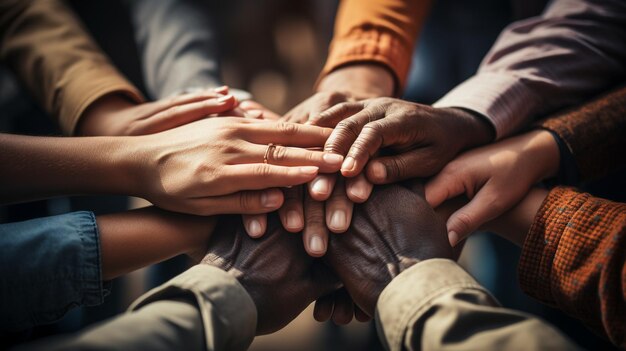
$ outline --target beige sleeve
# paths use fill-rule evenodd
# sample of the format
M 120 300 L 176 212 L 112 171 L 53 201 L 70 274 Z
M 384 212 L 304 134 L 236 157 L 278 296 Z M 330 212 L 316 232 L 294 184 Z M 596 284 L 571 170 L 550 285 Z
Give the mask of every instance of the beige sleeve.
M 495 299 L 466 272 L 453 261 L 444 259 L 431 259 L 417 264 L 396 277 L 383 291 L 377 304 L 376 319 L 379 334 L 387 348 L 393 351 L 408 350 L 537 350 L 578 350 L 578 346 L 564 336 L 555 328 L 543 320 L 531 315 L 501 307 Z
M 128 350 L 175 350 L 242 351 L 248 348 L 255 336 L 257 313 L 254 303 L 248 294 L 235 278 L 220 269 L 206 265 L 197 265 L 159 287 L 152 290 L 134 302 L 127 313 L 73 335 L 44 339 L 38 342 L 19 347 L 17 350 Z

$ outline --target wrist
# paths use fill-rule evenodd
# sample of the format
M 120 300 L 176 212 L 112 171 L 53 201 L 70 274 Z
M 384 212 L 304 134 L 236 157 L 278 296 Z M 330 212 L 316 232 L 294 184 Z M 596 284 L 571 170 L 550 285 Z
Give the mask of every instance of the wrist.
M 317 92 L 338 92 L 357 100 L 361 100 L 378 97 L 387 96 L 394 96 L 395 79 L 390 70 L 381 65 L 369 64 L 355 64 L 342 67 L 326 75 L 319 83 L 317 87 Z
M 465 150 L 490 143 L 495 139 L 495 129 L 487 119 L 475 112 L 459 108 L 441 108 L 445 113 L 449 122 L 447 127 L 455 136 L 453 140 L 459 141 L 459 151 Z
M 124 128 L 114 116 L 119 112 L 132 107 L 136 106 L 136 104 L 127 99 L 124 95 L 114 93 L 105 95 L 93 102 L 90 106 L 86 108 L 84 112 L 79 119 L 75 134 L 83 136 L 111 135 L 123 135 Z

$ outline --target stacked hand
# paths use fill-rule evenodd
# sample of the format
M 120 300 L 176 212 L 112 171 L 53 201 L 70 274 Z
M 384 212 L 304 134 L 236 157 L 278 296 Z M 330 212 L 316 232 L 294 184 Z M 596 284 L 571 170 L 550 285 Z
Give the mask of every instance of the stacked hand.
M 345 235 L 332 236 L 329 241 L 329 250 L 323 261 L 313 259 L 304 252 L 302 243 L 298 237 L 285 232 L 275 216 L 269 216 L 268 233 L 261 239 L 250 239 L 235 217 L 223 217 L 211 240 L 208 252 L 202 263 L 214 265 L 234 275 L 247 290 L 255 302 L 259 313 L 258 333 L 272 332 L 287 324 L 314 300 L 319 299 L 315 309 L 315 319 L 324 320 L 332 317 L 336 322 L 345 323 L 352 319 L 354 313 L 359 320 L 365 320 L 373 316 L 377 299 L 384 288 L 402 271 L 423 260 L 434 258 L 449 258 L 453 256 L 451 247 L 447 242 L 445 226 L 423 198 L 421 187 L 415 186 L 411 189 L 398 185 L 391 185 L 376 189 L 367 203 L 356 207 L 353 224 Z M 340 290 L 341 282 L 345 288 Z

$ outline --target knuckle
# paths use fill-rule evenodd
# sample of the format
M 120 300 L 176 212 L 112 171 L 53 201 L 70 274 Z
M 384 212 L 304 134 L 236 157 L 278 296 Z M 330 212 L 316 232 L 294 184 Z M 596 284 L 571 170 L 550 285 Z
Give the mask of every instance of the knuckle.
M 239 206 L 242 211 L 247 212 L 254 210 L 256 207 L 256 198 L 254 194 L 250 192 L 245 192 L 239 195 Z
M 466 212 L 459 212 L 456 219 L 457 225 L 461 228 L 463 232 L 468 233 L 471 231 L 473 224 L 473 217 L 469 214 Z
M 270 176 L 271 172 L 269 165 L 265 164 L 258 164 L 254 166 L 253 170 L 253 174 L 257 177 L 266 177 Z
M 284 122 L 279 122 L 277 125 L 277 129 L 279 132 L 289 136 L 292 136 L 298 133 L 298 127 L 296 124 Z
M 288 150 L 286 147 L 282 146 L 275 146 L 274 151 L 270 157 L 272 160 L 278 163 L 282 163 L 288 160 Z
M 360 130 L 358 123 L 353 119 L 346 119 L 338 123 L 337 128 L 338 129 L 344 134 L 351 136 L 355 138 L 359 136 Z
M 387 171 L 389 178 L 396 179 L 402 179 L 406 176 L 407 172 L 407 168 L 408 166 L 403 158 L 394 158 L 386 163 Z

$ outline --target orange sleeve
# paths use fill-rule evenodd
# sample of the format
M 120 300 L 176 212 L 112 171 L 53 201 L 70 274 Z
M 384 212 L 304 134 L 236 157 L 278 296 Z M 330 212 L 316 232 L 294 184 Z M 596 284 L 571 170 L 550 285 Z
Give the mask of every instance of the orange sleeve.
M 606 336 L 615 344 L 622 348 L 626 347 L 626 249 L 626 204 L 613 202 L 582 193 L 570 188 L 558 187 L 550 192 L 537 214 L 525 241 L 519 265 L 520 285 L 525 292 L 543 302 L 557 307 L 567 313 L 580 319 L 589 327 Z
M 327 60 L 319 79 L 340 67 L 356 63 L 377 63 L 386 67 L 393 73 L 396 83 L 396 93 L 404 88 L 409 70 L 414 46 L 419 32 L 424 22 L 432 0 L 342 0 L 338 9 L 334 32 L 334 36 L 330 46 Z

